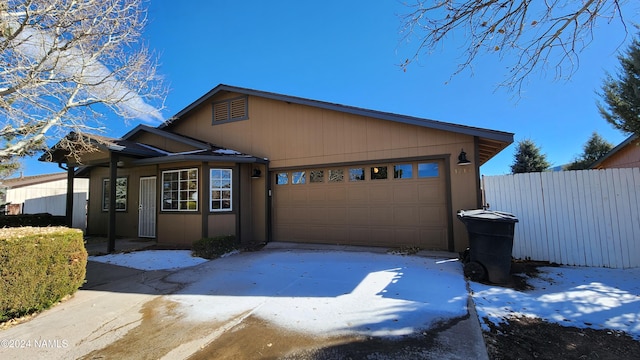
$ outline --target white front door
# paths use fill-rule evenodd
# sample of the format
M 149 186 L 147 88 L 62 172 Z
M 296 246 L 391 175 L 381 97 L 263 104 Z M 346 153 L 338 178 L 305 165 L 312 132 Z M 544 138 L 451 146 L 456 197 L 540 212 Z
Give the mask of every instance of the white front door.
M 138 236 L 143 237 L 156 238 L 156 176 L 151 177 L 144 177 L 140 178 L 139 199 L 139 220 L 138 227 L 139 229 Z

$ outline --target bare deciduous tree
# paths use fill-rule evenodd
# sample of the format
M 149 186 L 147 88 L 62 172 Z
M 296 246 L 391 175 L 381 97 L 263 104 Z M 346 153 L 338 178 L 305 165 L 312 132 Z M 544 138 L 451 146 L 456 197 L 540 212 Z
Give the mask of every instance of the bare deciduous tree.
M 149 103 L 162 104 L 166 92 L 156 72 L 156 62 L 145 46 L 138 42 L 146 20 L 145 0 L 0 0 L 0 160 L 7 161 L 47 148 L 47 140 L 64 138 L 71 131 L 79 134 L 104 130 L 101 120 L 105 113 L 112 111 L 124 120 L 137 119 L 149 122 L 162 121 L 160 110 Z M 80 135 L 61 143 L 73 154 L 91 149 L 91 145 Z
M 478 54 L 485 52 L 493 53 L 502 59 L 509 54 L 515 54 L 514 63 L 509 65 L 507 77 L 499 85 L 519 92 L 525 79 L 535 70 L 543 70 L 554 69 L 556 79 L 568 78 L 574 73 L 578 66 L 580 52 L 593 40 L 596 23 L 600 21 L 611 22 L 618 21 L 627 29 L 621 13 L 621 4 L 625 0 L 548 0 L 542 1 L 520 0 L 416 0 L 415 4 L 409 5 L 411 12 L 403 18 L 403 31 L 404 40 L 409 42 L 417 39 L 417 47 L 412 58 L 407 59 L 401 66 L 404 70 L 421 55 L 427 53 L 444 44 L 451 37 L 463 38 L 465 42 L 461 46 L 463 53 L 457 70 L 453 75 L 471 67 Z

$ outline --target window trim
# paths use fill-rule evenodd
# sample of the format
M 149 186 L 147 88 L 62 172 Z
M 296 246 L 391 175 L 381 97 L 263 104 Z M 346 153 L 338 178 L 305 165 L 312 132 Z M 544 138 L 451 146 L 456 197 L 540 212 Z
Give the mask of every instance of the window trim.
M 414 168 L 413 163 L 399 163 L 399 162 L 393 164 L 393 179 L 396 180 L 408 179 L 412 179 L 415 177 L 413 176 Z M 398 172 L 399 170 L 401 171 L 404 169 L 399 169 L 397 168 L 402 166 L 409 166 L 409 176 L 402 176 L 403 172 Z
M 437 161 L 430 161 L 426 161 L 418 162 L 417 165 L 417 169 L 416 174 L 418 179 L 432 179 L 440 177 L 441 174 L 440 167 Z M 420 165 L 435 165 L 435 170 L 436 174 L 432 175 L 430 172 L 425 175 L 421 176 L 420 171 Z M 426 171 L 433 171 L 433 169 L 426 169 Z
M 287 185 L 290 183 L 289 180 L 289 176 L 288 172 L 277 172 L 276 175 L 276 182 L 275 180 L 276 185 L 282 186 L 283 185 Z
M 362 182 L 366 180 L 365 175 L 366 177 L 366 168 L 364 167 L 352 167 L 348 168 L 348 182 L 353 182 L 357 183 L 358 182 Z M 361 170 L 361 177 L 357 176 L 354 171 L 359 171 L 357 170 Z
M 306 170 L 300 170 L 298 171 L 292 171 L 291 174 L 291 184 L 294 185 L 304 185 L 307 183 L 306 178 Z
M 126 212 L 128 207 L 128 176 L 117 176 L 116 179 L 116 200 L 118 193 L 117 189 L 119 185 L 117 181 L 124 180 L 124 208 L 119 209 L 117 206 L 118 202 L 116 201 L 116 212 Z M 110 195 L 110 189 L 106 184 L 111 180 L 108 178 L 103 178 L 102 185 L 102 189 L 101 210 L 104 212 L 109 211 L 109 207 L 106 201 L 108 196 Z
M 227 168 L 210 168 L 209 171 L 210 182 L 209 185 L 209 211 L 218 213 L 219 212 L 233 212 L 233 169 Z M 229 173 L 229 188 L 218 187 L 214 188 L 213 183 L 214 179 L 213 174 L 214 171 L 223 171 Z M 216 199 L 216 201 L 219 201 L 221 205 L 221 208 L 215 209 L 213 207 L 213 190 L 222 192 L 229 191 L 229 208 L 222 208 L 222 205 L 225 199 Z M 223 178 L 219 178 L 219 180 L 223 180 Z
M 166 212 L 198 212 L 199 208 L 199 198 L 198 194 L 199 190 L 199 175 L 198 168 L 188 168 L 186 169 L 163 170 L 161 173 L 161 180 L 162 184 L 161 195 L 161 211 Z M 195 203 L 195 209 L 189 209 L 188 207 L 185 209 L 180 209 L 180 201 L 183 201 L 180 198 L 182 192 L 189 189 L 181 189 L 179 185 L 191 179 L 185 179 L 181 181 L 179 173 L 186 171 L 187 173 L 194 170 L 196 171 L 196 188 L 195 192 L 196 196 Z M 165 209 L 165 190 L 164 186 L 165 182 L 165 174 L 171 173 L 178 173 L 178 187 L 177 191 L 178 197 L 176 201 L 178 201 L 178 209 Z

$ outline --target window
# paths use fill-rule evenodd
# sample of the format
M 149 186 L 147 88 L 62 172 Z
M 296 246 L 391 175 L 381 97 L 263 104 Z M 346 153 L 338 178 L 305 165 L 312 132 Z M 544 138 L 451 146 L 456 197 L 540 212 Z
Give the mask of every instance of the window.
M 364 168 L 353 168 L 349 169 L 349 181 L 363 181 L 364 179 Z
M 370 173 L 371 177 L 371 180 L 386 179 L 387 179 L 387 167 L 385 166 L 375 166 L 377 167 L 372 167 Z
M 118 177 L 116 180 L 116 190 L 115 207 L 116 211 L 126 211 L 127 199 L 127 177 Z M 103 179 L 103 185 L 102 208 L 103 211 L 108 211 L 110 202 L 110 179 Z
M 276 184 L 279 185 L 283 185 L 288 184 L 288 173 L 284 172 L 286 173 L 278 173 L 276 177 Z
M 329 171 L 329 182 L 342 182 L 344 179 L 344 170 L 342 169 L 332 169 L 330 170 Z
M 218 212 L 219 211 L 232 211 L 232 169 L 211 169 L 210 174 L 210 202 L 210 211 Z
M 244 96 L 238 98 L 230 99 L 213 103 L 213 123 L 222 121 L 226 121 L 243 120 L 248 119 L 248 97 Z
M 198 197 L 197 193 L 198 185 L 198 169 L 194 169 L 163 171 L 162 176 L 163 187 L 162 192 L 162 211 L 198 211 Z
M 305 171 L 298 171 L 292 173 L 292 184 L 305 184 L 306 182 L 306 180 Z
M 418 166 L 418 177 L 421 178 L 438 177 L 439 175 L 438 164 L 436 163 L 419 163 Z
M 310 183 L 320 183 L 324 182 L 324 171 L 322 170 L 311 170 L 310 173 Z
M 397 164 L 399 165 L 394 165 L 394 178 L 397 179 L 411 178 L 413 177 L 412 173 L 413 167 L 411 164 Z

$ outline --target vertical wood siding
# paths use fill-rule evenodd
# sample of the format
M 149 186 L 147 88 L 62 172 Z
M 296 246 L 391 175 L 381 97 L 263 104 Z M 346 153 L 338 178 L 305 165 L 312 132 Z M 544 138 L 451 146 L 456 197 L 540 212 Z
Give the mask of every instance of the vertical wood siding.
M 488 176 L 483 178 L 485 198 L 491 210 L 511 212 L 519 219 L 515 229 L 513 253 L 514 258 L 548 261 L 561 264 L 570 265 L 622 268 L 640 267 L 640 168 L 616 169 L 533 173 L 499 176 Z

